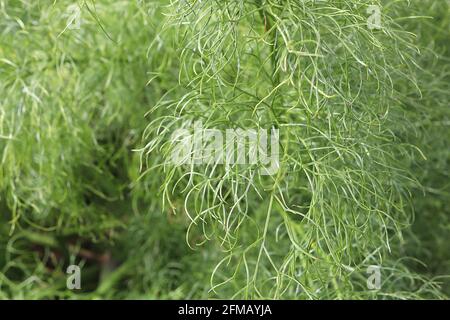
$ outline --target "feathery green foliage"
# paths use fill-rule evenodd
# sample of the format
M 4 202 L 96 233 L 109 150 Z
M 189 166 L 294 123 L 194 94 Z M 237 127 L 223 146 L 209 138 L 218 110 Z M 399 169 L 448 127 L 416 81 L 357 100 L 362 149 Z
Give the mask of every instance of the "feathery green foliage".
M 94 1 L 0 1 L 0 298 L 268 298 L 283 299 L 446 298 L 448 294 L 450 213 L 446 205 L 449 198 L 449 120 L 449 1 L 264 0 Z M 176 147 L 171 134 L 182 127 L 191 130 L 198 120 L 208 129 L 278 129 L 280 134 L 280 168 L 275 175 L 263 175 L 259 165 L 174 165 L 169 158 Z M 81 292 L 66 289 L 66 266 L 79 263 L 83 271 Z M 381 290 L 368 290 L 366 269 L 373 264 L 381 267 Z M 382 28 L 370 30 L 367 24 L 369 5 L 382 8 Z M 71 29 L 67 8 L 81 9 L 81 28 Z

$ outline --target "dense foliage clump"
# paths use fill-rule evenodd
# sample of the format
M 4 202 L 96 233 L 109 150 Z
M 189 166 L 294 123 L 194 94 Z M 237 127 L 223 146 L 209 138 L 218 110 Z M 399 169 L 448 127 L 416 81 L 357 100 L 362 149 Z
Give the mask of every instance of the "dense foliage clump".
M 280 299 L 445 298 L 449 294 L 450 252 L 447 240 L 450 229 L 449 146 L 449 44 L 450 5 L 448 1 L 264 0 L 184 1 L 22 1 L 0 0 L 0 259 L 0 298 L 275 298 Z M 199 121 L 208 129 L 277 129 L 279 133 L 279 167 L 274 175 L 264 174 L 260 164 L 229 166 L 211 163 L 179 166 L 169 160 L 176 147 L 172 133 L 181 128 L 191 131 Z M 66 268 L 73 263 L 82 268 L 82 289 L 77 291 L 66 288 Z M 381 285 L 377 291 L 367 287 L 367 271 L 372 265 L 381 268 Z M 381 24 L 375 28 L 368 27 L 369 7 L 381 8 Z

